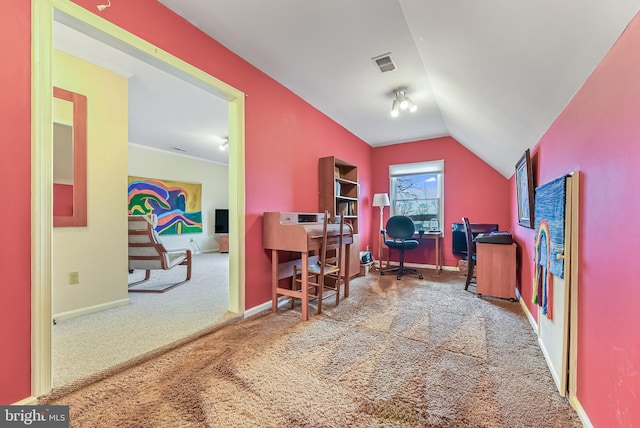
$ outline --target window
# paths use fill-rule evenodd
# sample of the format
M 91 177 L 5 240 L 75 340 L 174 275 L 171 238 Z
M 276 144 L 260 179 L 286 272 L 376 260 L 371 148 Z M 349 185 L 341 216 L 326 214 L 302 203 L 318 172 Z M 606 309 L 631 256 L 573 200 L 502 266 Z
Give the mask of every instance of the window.
M 443 190 L 444 160 L 433 161 L 390 166 L 390 181 L 391 215 L 404 215 L 410 217 L 414 221 L 417 230 L 440 230 L 443 223 Z

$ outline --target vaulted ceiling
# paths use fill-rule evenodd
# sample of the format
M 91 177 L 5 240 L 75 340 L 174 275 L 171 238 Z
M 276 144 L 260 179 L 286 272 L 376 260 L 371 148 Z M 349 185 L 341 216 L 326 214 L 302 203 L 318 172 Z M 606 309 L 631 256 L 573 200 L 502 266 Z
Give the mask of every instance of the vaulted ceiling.
M 450 135 L 507 177 L 512 175 L 515 164 L 526 149 L 534 146 L 617 39 L 640 8 L 640 0 L 593 1 L 575 0 L 482 0 L 334 0 L 312 1 L 290 0 L 158 0 L 163 4 L 283 85 L 372 146 L 378 146 Z M 405 87 L 418 108 L 414 114 L 403 110 L 396 119 L 390 116 L 394 90 Z M 388 53 L 398 69 L 383 74 L 371 58 Z
M 312 1 L 290 0 L 157 0 L 292 91 L 373 147 L 450 135 L 506 177 L 512 176 L 515 164 L 527 148 L 533 147 L 573 96 L 640 9 L 640 0 L 593 1 L 575 0 L 480 0 L 334 0 Z M 106 44 L 56 22 L 54 35 L 55 47 L 129 77 L 129 142 L 225 163 L 228 155 L 217 149 L 227 133 L 227 102 Z M 414 114 L 404 110 L 395 119 L 390 116 L 394 90 L 405 87 L 418 108 Z M 389 53 L 397 69 L 383 73 L 371 58 Z M 114 3 L 112 7 L 126 7 L 126 2 Z

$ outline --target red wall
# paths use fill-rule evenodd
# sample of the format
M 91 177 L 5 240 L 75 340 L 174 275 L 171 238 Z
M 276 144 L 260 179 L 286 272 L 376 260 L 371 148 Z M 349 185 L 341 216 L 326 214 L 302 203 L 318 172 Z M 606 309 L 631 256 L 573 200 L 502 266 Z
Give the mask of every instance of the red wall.
M 361 191 L 366 194 L 370 177 L 370 147 L 301 99 L 167 9 L 155 0 L 138 0 L 125 4 L 114 4 L 99 15 L 246 93 L 246 289 L 245 303 L 248 308 L 270 301 L 270 256 L 262 247 L 262 212 L 267 211 L 318 211 L 318 191 L 317 162 L 320 157 L 334 155 L 358 166 L 362 182 Z M 3 274 L 0 321 L 3 344 L 0 356 L 0 403 L 12 403 L 30 396 L 30 91 L 30 1 L 8 2 L 0 16 L 0 34 L 6 42 L 3 52 L 6 57 L 5 65 L 0 68 L 5 93 L 2 98 L 3 155 L 0 159 L 0 174 L 5 184 L 1 192 L 5 208 L 0 215 L 6 227 L 3 233 L 1 265 Z M 368 239 L 370 208 L 363 205 L 360 209 L 361 240 L 366 243 Z M 75 2 L 96 15 L 95 0 L 79 0 Z
M 3 64 L 0 68 L 0 81 L 3 93 L 0 99 L 0 127 L 2 134 L 0 141 L 2 153 L 0 157 L 0 197 L 2 204 L 0 211 L 0 222 L 2 226 L 0 252 L 0 270 L 2 277 L 0 281 L 0 348 L 0 403 L 11 403 L 30 396 L 30 364 L 31 296 L 30 292 L 31 258 L 31 213 L 30 147 L 31 143 L 30 118 L 31 113 L 30 94 L 31 77 L 30 16 L 30 1 L 4 3 L 0 15 L 0 30 L 2 42 Z
M 262 247 L 262 213 L 266 211 L 318 211 L 318 190 L 317 163 L 319 157 L 333 155 L 359 166 L 359 175 L 368 181 L 369 171 L 370 147 L 301 99 L 154 0 L 137 0 L 121 7 L 115 4 L 100 14 L 104 18 L 182 59 L 238 89 L 246 93 L 246 260 L 247 258 L 245 307 L 250 308 L 270 300 L 270 256 Z M 359 227 L 368 231 L 368 207 L 362 206 L 361 211 L 364 220 Z M 94 12 L 95 0 L 78 0 L 77 3 Z M 368 240 L 366 232 L 360 240 Z M 367 192 L 367 187 L 363 186 L 360 191 Z
M 376 171 L 372 178 L 372 193 L 389 193 L 389 165 L 437 160 L 444 160 L 444 224 L 443 253 L 445 266 L 457 266 L 460 257 L 452 254 L 451 224 L 460 222 L 463 216 L 469 217 L 472 223 L 498 223 L 502 231 L 511 229 L 509 205 L 509 181 L 503 176 L 451 137 L 433 139 L 373 148 L 372 171 Z M 434 242 L 426 239 L 420 249 L 405 253 L 406 261 L 424 264 L 434 264 Z M 373 238 L 372 254 L 377 257 L 379 226 L 379 209 L 375 208 L 372 212 L 371 231 Z M 384 223 L 388 219 L 390 210 L 388 206 L 384 210 Z M 370 206 L 372 200 L 362 202 Z
M 73 216 L 73 185 L 61 184 L 53 184 L 53 216 Z
M 538 183 L 543 183 L 574 169 L 584 172 L 580 214 L 579 337 L 578 397 L 595 427 L 640 426 L 640 411 L 636 403 L 640 393 L 640 310 L 640 289 L 634 259 L 640 235 L 634 223 L 640 209 L 637 185 L 640 181 L 640 128 L 637 123 L 640 109 L 640 22 L 636 19 L 542 139 L 535 153 Z M 476 222 L 498 221 L 503 229 L 516 223 L 514 186 L 504 188 L 501 177 L 450 138 L 372 149 L 274 81 L 222 47 L 153 0 L 138 0 L 106 9 L 101 16 L 246 92 L 247 196 L 247 279 L 246 302 L 247 308 L 269 300 L 269 259 L 261 245 L 261 213 L 270 210 L 317 211 L 317 158 L 332 154 L 359 166 L 364 199 L 360 207 L 362 241 L 365 246 L 373 232 L 377 238 L 377 213 L 370 209 L 370 195 L 388 191 L 387 164 L 445 159 L 445 221 L 447 225 L 466 215 Z M 0 177 L 5 184 L 0 192 L 5 208 L 0 214 L 0 223 L 5 225 L 0 260 L 2 274 L 0 306 L 0 403 L 7 404 L 30 396 L 30 208 L 30 1 L 6 2 L 0 15 L 0 31 L 5 59 L 0 75 L 4 90 L 0 103 L 0 119 L 3 131 Z M 531 288 L 532 230 L 515 227 L 522 254 L 521 285 L 525 301 L 530 305 Z M 450 254 L 450 239 L 445 238 L 446 264 L 455 264 Z M 76 1 L 95 14 L 94 0 Z M 510 195 L 511 218 L 498 217 L 510 206 L 504 195 Z M 478 175 L 489 184 L 477 191 Z
M 640 46 L 640 18 L 636 17 L 576 95 L 539 142 L 536 150 L 538 183 L 542 184 L 574 170 L 582 171 L 579 218 L 578 376 L 577 397 L 594 427 L 640 427 L 640 284 L 636 256 L 640 247 L 640 234 L 638 224 L 640 217 Z M 526 270 L 522 272 L 523 296 L 531 312 L 535 310 L 531 302 L 531 276 L 533 253 L 533 231 L 517 227 L 517 234 Z

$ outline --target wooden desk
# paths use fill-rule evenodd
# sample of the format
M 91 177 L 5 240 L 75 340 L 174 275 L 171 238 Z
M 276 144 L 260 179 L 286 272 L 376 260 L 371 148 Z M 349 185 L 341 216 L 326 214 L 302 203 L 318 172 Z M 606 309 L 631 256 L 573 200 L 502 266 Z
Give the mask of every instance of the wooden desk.
M 477 243 L 476 248 L 476 294 L 509 299 L 514 300 L 516 297 L 515 293 L 516 285 L 516 244 L 505 245 L 501 244 Z
M 222 253 L 228 253 L 229 251 L 229 239 L 228 235 L 224 235 L 219 237 L 219 252 Z
M 422 237 L 422 240 L 426 239 L 430 239 L 435 241 L 435 263 L 436 273 L 440 273 L 442 269 L 442 248 L 441 244 L 442 238 L 442 232 L 425 232 Z M 390 264 L 390 252 L 387 247 L 387 268 Z M 413 238 L 419 242 L 421 241 L 420 237 L 418 232 L 416 232 Z
M 322 233 L 323 225 L 319 220 L 323 219 L 323 213 L 293 213 L 265 212 L 263 216 L 263 248 L 271 250 L 272 272 L 272 312 L 277 312 L 279 295 L 302 299 L 301 305 L 302 319 L 308 321 L 308 266 L 311 258 L 310 253 L 316 252 L 321 248 L 323 234 Z M 339 239 L 338 235 L 342 233 L 342 239 L 345 246 L 344 257 L 345 270 L 343 274 L 344 284 L 344 298 L 349 296 L 351 253 L 351 245 L 354 241 L 354 236 L 351 226 L 346 223 L 341 231 L 339 224 L 328 224 L 328 241 L 335 241 Z M 301 277 L 302 281 L 300 292 L 287 288 L 279 287 L 279 280 L 285 278 L 292 277 L 294 264 L 302 269 Z M 301 258 L 280 264 L 279 257 L 279 251 L 297 252 L 301 253 Z
M 442 269 L 442 257 L 441 248 L 442 232 L 425 232 L 422 237 L 422 239 L 428 239 L 435 240 L 435 261 L 436 273 L 440 273 Z

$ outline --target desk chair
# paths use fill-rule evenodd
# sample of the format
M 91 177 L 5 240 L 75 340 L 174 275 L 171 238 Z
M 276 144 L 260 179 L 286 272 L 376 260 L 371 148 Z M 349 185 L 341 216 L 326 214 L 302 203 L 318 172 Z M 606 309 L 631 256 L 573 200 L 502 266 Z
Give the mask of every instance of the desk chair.
M 334 217 L 329 217 L 329 213 L 325 211 L 322 236 L 322 242 L 317 263 L 310 263 L 308 266 L 308 283 L 309 296 L 317 299 L 317 314 L 322 313 L 322 300 L 336 295 L 336 307 L 339 303 L 341 286 L 345 282 L 341 274 L 343 255 L 343 246 L 344 216 Z M 301 290 L 302 278 L 302 268 L 294 265 L 293 270 L 293 289 L 297 291 Z M 338 236 L 333 236 L 329 237 L 328 224 L 339 224 L 339 231 Z M 291 300 L 292 308 L 294 303 L 294 297 Z M 325 293 L 328 289 L 329 293 Z
M 474 240 L 470 225 L 469 218 L 463 217 L 462 219 L 464 226 L 465 235 L 467 248 L 467 259 L 468 267 L 466 279 L 465 284 L 465 290 L 468 290 L 469 285 L 472 283 L 475 277 L 476 255 L 476 244 Z
M 398 249 L 400 252 L 399 266 L 382 270 L 380 271 L 380 275 L 393 271 L 397 271 L 397 278 L 399 281 L 404 273 L 413 274 L 417 275 L 419 279 L 423 279 L 423 274 L 414 269 L 404 267 L 404 256 L 405 250 L 411 250 L 419 247 L 419 241 L 412 238 L 415 232 L 415 225 L 409 216 L 391 216 L 386 223 L 386 229 L 382 229 L 381 232 L 385 245 L 390 249 Z

